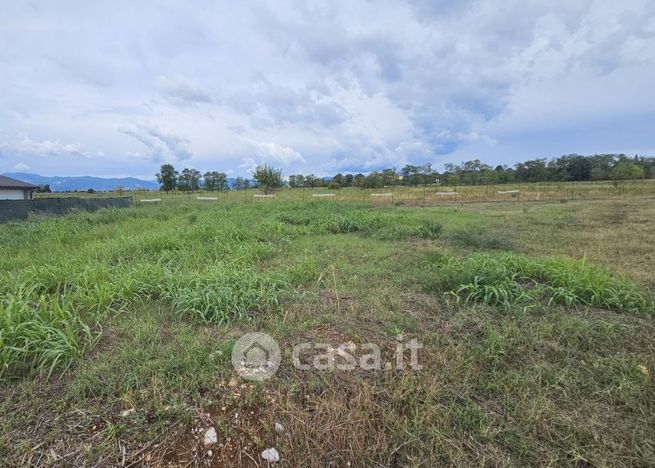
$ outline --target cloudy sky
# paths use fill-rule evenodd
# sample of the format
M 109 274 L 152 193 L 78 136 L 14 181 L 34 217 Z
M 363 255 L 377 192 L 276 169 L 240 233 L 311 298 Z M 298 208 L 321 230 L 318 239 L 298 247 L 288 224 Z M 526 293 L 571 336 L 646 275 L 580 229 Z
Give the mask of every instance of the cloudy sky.
M 150 179 L 161 163 L 246 175 L 257 163 L 268 162 L 289 172 L 328 174 L 428 162 L 441 169 L 444 163 L 479 158 L 494 164 L 572 153 L 617 152 L 655 154 L 655 3 L 651 0 L 532 0 L 245 1 L 46 1 L 0 0 L 0 173 L 19 170 L 46 175 L 138 176 Z

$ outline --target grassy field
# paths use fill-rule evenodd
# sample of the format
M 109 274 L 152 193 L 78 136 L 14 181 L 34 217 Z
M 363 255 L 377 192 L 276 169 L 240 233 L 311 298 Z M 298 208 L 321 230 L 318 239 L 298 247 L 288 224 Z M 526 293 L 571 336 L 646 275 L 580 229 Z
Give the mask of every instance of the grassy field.
M 217 197 L 222 201 L 231 201 L 245 203 L 287 202 L 334 201 L 368 202 L 379 205 L 392 204 L 399 204 L 411 206 L 428 206 L 480 202 L 491 202 L 562 201 L 620 199 L 630 199 L 648 197 L 655 197 L 655 179 L 619 181 L 565 182 L 513 183 L 506 184 L 473 186 L 439 185 L 412 187 L 398 186 L 370 189 L 362 189 L 351 187 L 334 190 L 323 188 L 280 189 L 272 198 L 262 198 L 260 190 L 254 189 L 225 192 L 202 192 L 191 193 L 173 192 L 169 193 L 140 191 L 128 192 L 103 192 L 91 194 L 76 192 L 38 193 L 36 197 L 79 197 L 132 196 L 137 203 L 144 199 L 162 198 L 164 201 L 181 199 L 194 200 L 198 197 Z
M 0 225 L 0 458 L 6 465 L 266 465 L 259 453 L 275 446 L 285 466 L 586 465 L 651 465 L 655 457 L 655 199 L 636 191 L 599 201 L 572 200 L 556 195 L 499 202 L 421 208 L 401 197 L 385 203 L 349 200 L 341 190 L 338 203 L 281 192 L 276 199 L 253 199 L 252 192 L 232 193 L 213 202 L 195 200 L 195 196 L 171 196 L 156 204 Z M 398 341 L 420 340 L 420 370 L 302 370 L 291 365 L 291 348 L 299 342 L 377 343 L 387 357 Z M 233 342 L 250 330 L 266 332 L 278 341 L 284 358 L 276 376 L 262 382 L 243 381 L 233 369 L 230 357 Z M 207 450 L 199 440 L 204 428 L 216 427 L 219 442 Z M 284 426 L 283 434 L 274 430 L 276 421 Z

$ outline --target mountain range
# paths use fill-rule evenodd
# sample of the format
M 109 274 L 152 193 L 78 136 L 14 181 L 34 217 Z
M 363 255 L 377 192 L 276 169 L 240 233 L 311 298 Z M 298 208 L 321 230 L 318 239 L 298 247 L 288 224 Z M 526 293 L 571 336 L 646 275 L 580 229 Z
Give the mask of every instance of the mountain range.
M 89 189 L 93 189 L 97 191 L 111 191 L 121 187 L 125 190 L 134 190 L 139 189 L 158 190 L 159 184 L 155 181 L 150 181 L 132 177 L 118 178 L 104 178 L 87 176 L 65 177 L 52 177 L 20 172 L 11 172 L 2 174 L 2 175 L 16 179 L 36 185 L 43 185 L 48 184 L 52 191 L 85 191 Z

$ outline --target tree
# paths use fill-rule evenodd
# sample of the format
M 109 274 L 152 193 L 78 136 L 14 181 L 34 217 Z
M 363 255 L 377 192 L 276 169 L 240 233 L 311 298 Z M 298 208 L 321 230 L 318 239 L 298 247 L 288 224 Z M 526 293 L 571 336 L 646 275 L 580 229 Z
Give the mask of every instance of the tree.
M 367 188 L 380 188 L 384 186 L 384 178 L 382 173 L 376 171 L 371 173 L 365 177 L 364 186 Z
M 366 179 L 364 175 L 360 173 L 359 173 L 353 177 L 353 185 L 358 188 L 363 189 L 365 188 L 365 179 Z
M 161 187 L 161 190 L 168 192 L 175 190 L 179 173 L 175 169 L 171 164 L 165 164 L 160 167 L 160 172 L 156 174 L 157 180 Z
M 313 174 L 308 174 L 310 175 L 305 176 L 304 186 L 313 188 L 315 187 L 319 187 L 324 184 L 323 183 L 324 181 L 318 177 Z
M 219 172 L 217 176 L 216 182 L 217 184 L 217 190 L 220 192 L 229 191 L 229 186 L 227 174 L 222 172 Z
M 178 180 L 178 186 L 180 190 L 189 191 L 195 191 L 199 189 L 199 182 L 201 177 L 201 173 L 197 170 L 192 168 L 185 168 L 180 174 Z
M 276 189 L 284 186 L 284 183 L 281 169 L 276 169 L 271 166 L 265 164 L 263 165 L 257 166 L 253 174 L 253 178 L 257 183 L 258 187 L 262 188 L 265 194 L 270 194 Z
M 209 171 L 204 174 L 203 175 L 203 181 L 204 179 L 203 186 L 204 190 L 208 191 L 212 191 L 216 190 L 216 182 L 215 175 L 214 177 L 215 172 L 211 172 Z
M 399 177 L 395 169 L 383 169 L 381 174 L 383 181 L 383 185 L 385 186 L 389 186 L 396 185 L 397 181 L 398 181 Z
M 304 187 L 306 182 L 305 177 L 301 174 L 297 174 L 295 175 L 291 175 L 290 174 L 288 183 L 291 188 L 297 188 Z
M 228 190 L 227 176 L 224 172 L 212 171 L 211 172 L 207 172 L 203 175 L 204 183 L 204 189 L 208 191 L 220 191 L 220 192 Z
M 536 160 L 531 160 L 516 164 L 515 175 L 518 182 L 535 182 L 548 180 L 549 171 L 546 165 L 546 159 L 538 159 Z
M 640 166 L 632 162 L 625 161 L 617 164 L 611 171 L 611 176 L 613 180 L 624 180 L 643 179 L 645 174 L 643 167 Z
M 404 185 L 413 186 L 418 186 L 421 182 L 421 178 L 420 173 L 421 171 L 419 166 L 411 165 L 407 164 L 401 171 L 402 180 Z

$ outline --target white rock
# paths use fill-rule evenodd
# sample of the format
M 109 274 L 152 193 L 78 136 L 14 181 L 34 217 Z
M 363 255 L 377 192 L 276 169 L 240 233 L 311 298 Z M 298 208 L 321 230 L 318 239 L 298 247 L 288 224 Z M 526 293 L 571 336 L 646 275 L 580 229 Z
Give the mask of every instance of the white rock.
M 132 414 L 136 411 L 134 408 L 130 408 L 130 409 L 125 410 L 120 413 L 121 417 L 126 417 Z
M 284 426 L 281 423 L 277 422 L 274 425 L 276 433 L 281 434 L 283 434 L 285 430 Z
M 215 444 L 218 440 L 216 431 L 214 427 L 210 427 L 204 432 L 203 437 L 203 443 L 206 447 Z
M 278 451 L 274 448 L 270 448 L 265 450 L 261 453 L 261 457 L 265 460 L 271 463 L 275 463 L 279 461 L 279 455 Z

